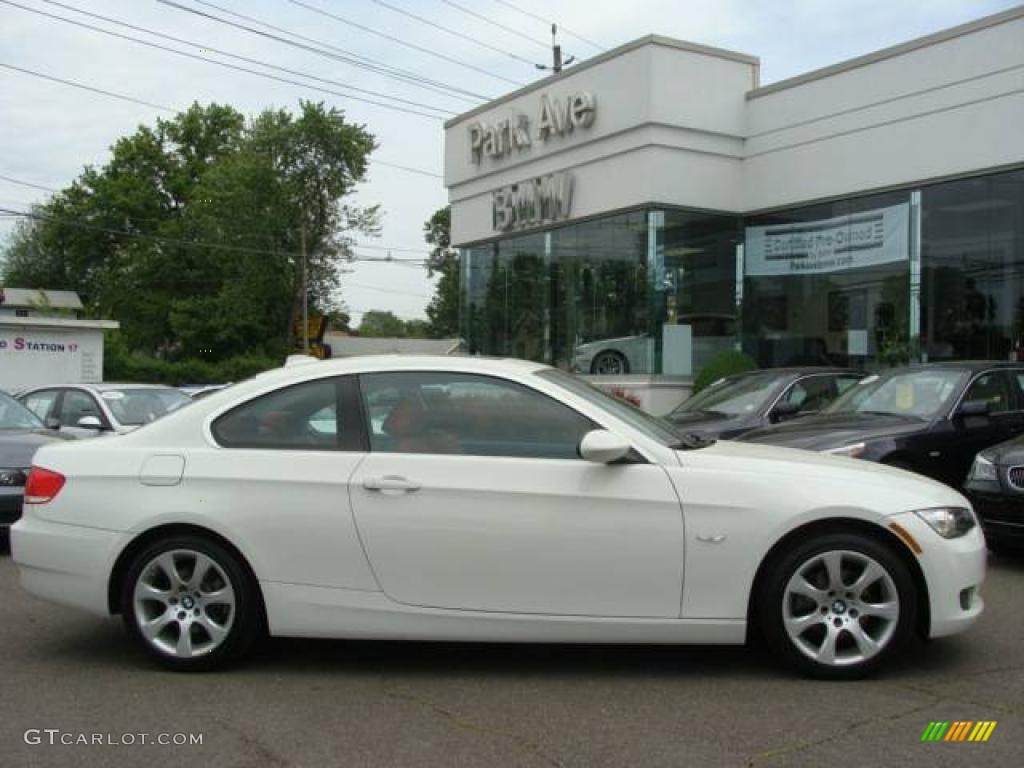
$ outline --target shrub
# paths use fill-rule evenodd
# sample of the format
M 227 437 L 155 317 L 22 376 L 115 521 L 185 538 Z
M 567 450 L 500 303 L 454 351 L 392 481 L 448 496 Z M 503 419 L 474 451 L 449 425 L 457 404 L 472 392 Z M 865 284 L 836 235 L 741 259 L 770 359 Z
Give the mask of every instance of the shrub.
M 213 362 L 192 358 L 173 361 L 158 358 L 137 352 L 129 351 L 117 334 L 107 334 L 104 358 L 104 380 L 140 383 L 160 383 L 175 386 L 190 384 L 215 384 L 241 381 L 263 371 L 282 366 L 283 360 L 263 355 L 244 355 Z
M 725 350 L 715 356 L 700 370 L 694 381 L 693 394 L 697 393 L 719 379 L 728 376 L 755 369 L 757 365 L 751 357 L 742 352 L 734 350 Z

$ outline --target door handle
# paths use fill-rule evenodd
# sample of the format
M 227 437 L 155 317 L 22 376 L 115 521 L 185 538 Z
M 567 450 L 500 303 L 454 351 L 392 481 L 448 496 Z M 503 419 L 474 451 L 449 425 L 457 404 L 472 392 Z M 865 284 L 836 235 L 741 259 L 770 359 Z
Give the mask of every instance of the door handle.
M 413 492 L 419 490 L 421 486 L 417 483 L 411 481 L 401 476 L 388 475 L 386 476 L 365 478 L 362 484 L 364 488 L 371 491 L 389 492 Z

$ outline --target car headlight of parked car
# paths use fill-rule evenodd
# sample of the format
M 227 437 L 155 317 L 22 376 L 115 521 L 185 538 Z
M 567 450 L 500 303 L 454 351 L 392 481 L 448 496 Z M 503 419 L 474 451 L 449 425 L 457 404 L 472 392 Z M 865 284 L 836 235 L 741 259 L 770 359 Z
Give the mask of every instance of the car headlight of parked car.
M 853 444 L 847 445 L 823 451 L 824 454 L 854 458 L 860 458 L 865 453 L 865 443 L 860 442 Z
M 915 514 L 924 521 L 937 533 L 944 538 L 949 539 L 961 537 L 971 530 L 977 524 L 971 510 L 966 508 L 948 507 L 950 508 L 935 508 L 916 511 Z
M 968 476 L 968 481 L 997 483 L 998 479 L 996 467 L 994 463 L 979 454 L 975 459 Z

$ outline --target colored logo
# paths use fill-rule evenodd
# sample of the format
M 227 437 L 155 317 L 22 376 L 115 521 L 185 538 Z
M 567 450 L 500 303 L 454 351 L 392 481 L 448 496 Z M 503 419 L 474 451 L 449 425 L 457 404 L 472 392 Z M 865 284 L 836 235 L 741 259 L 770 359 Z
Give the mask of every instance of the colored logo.
M 920 738 L 922 742 L 935 742 L 939 741 L 960 742 L 966 741 L 977 742 L 987 742 L 997 723 L 996 721 L 937 721 L 931 721 Z

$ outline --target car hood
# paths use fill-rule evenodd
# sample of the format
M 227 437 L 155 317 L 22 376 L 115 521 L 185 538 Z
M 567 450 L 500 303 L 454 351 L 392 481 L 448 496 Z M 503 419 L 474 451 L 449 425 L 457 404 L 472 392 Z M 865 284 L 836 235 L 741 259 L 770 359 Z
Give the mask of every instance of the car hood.
M 844 414 L 810 416 L 772 427 L 755 430 L 742 436 L 743 441 L 820 451 L 841 447 L 852 444 L 913 433 L 923 429 L 928 422 L 907 417 L 869 414 Z
M 1024 437 L 1018 437 L 1013 439 L 986 449 L 979 453 L 988 460 L 998 465 L 1007 467 L 1012 466 L 1024 465 Z
M 32 459 L 37 449 L 43 445 L 56 442 L 63 442 L 66 438 L 54 432 L 43 430 L 0 430 L 0 467 L 29 467 L 32 463 Z
M 862 506 L 870 501 L 870 507 L 883 514 L 896 514 L 910 510 L 944 506 L 966 506 L 967 502 L 960 493 L 945 484 L 911 472 L 872 462 L 770 445 L 762 445 L 723 439 L 706 448 L 678 451 L 683 473 L 690 467 L 721 473 L 723 477 L 734 477 L 738 471 L 753 474 L 769 485 L 796 497 L 807 495 L 813 505 L 819 505 L 824 501 L 829 506 L 837 508 Z
M 678 432 L 685 434 L 696 434 L 707 437 L 716 437 L 736 431 L 747 429 L 751 426 L 752 413 L 737 416 L 703 411 L 683 411 L 670 414 L 665 417 Z

